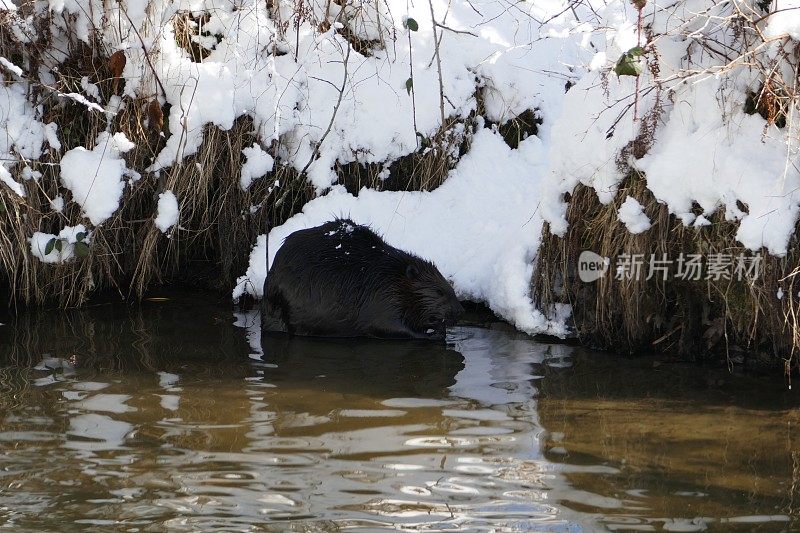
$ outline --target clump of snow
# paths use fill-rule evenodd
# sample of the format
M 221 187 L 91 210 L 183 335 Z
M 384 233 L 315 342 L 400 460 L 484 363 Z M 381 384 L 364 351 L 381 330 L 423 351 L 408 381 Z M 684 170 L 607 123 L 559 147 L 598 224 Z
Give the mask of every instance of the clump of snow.
M 124 188 L 123 176 L 131 175 L 132 171 L 127 168 L 121 154 L 134 148 L 134 144 L 121 132 L 113 135 L 103 131 L 98 137 L 93 151 L 80 147 L 68 151 L 61 159 L 61 183 L 72 192 L 72 199 L 81 205 L 85 214 L 94 225 L 98 226 L 114 214 L 119 207 Z
M 37 180 L 42 177 L 41 172 L 34 170 L 27 165 L 23 167 L 21 175 L 23 179 L 28 180 Z
M 50 200 L 50 204 L 53 211 L 58 212 L 62 212 L 64 208 L 64 200 L 62 196 L 58 194 L 54 199 Z
M 43 126 L 43 132 L 45 139 L 51 148 L 57 150 L 61 150 L 61 144 L 58 138 L 57 131 L 58 126 L 54 123 L 49 123 Z
M 27 85 L 19 81 L 9 84 L 0 84 L 0 139 L 0 165 L 4 165 L 19 158 L 32 161 L 38 160 L 42 153 L 42 149 L 48 127 L 37 120 L 37 110 L 27 100 Z
M 337 185 L 326 195 L 308 203 L 300 213 L 269 233 L 271 261 L 287 235 L 297 230 L 319 225 L 337 216 L 346 216 L 377 231 L 389 244 L 415 253 L 432 261 L 453 284 L 459 297 L 485 302 L 497 313 L 524 331 L 565 336 L 564 309 L 559 309 L 560 316 L 547 316 L 534 307 L 530 292 L 530 281 L 542 227 L 542 219 L 537 213 L 539 177 L 544 170 L 544 146 L 538 137 L 528 137 L 514 151 L 506 145 L 500 135 L 488 129 L 482 129 L 474 137 L 471 150 L 462 159 L 442 186 L 431 192 L 378 192 L 363 188 L 356 198 Z M 262 235 L 251 254 L 249 269 L 239 280 L 234 298 L 245 293 L 261 298 L 266 270 L 266 237 Z
M 59 263 L 64 262 L 74 257 L 74 246 L 78 239 L 78 234 L 84 233 L 82 241 L 88 245 L 91 241 L 91 233 L 87 231 L 84 225 L 80 224 L 75 226 L 68 226 L 64 228 L 56 235 L 39 232 L 35 232 L 29 239 L 31 254 L 44 263 Z M 46 254 L 48 243 L 53 239 L 58 239 L 62 241 L 61 250 L 57 250 L 55 247 Z
M 172 191 L 166 191 L 159 194 L 159 198 L 157 206 L 157 215 L 155 219 L 155 224 L 162 233 L 167 233 L 173 226 L 177 224 L 179 217 L 179 208 L 177 199 L 175 195 Z
M 257 144 L 254 143 L 251 147 L 245 147 L 242 151 L 247 159 L 241 169 L 240 185 L 243 190 L 247 190 L 253 181 L 264 176 L 269 172 L 273 170 L 274 164 L 274 159 Z
M 635 234 L 639 234 L 651 228 L 651 221 L 644 212 L 642 205 L 634 198 L 629 195 L 620 206 L 618 213 L 618 218 L 627 228 L 630 233 Z
M 71 99 L 87 107 L 88 109 L 96 111 L 105 112 L 104 108 L 98 104 L 89 100 L 83 95 L 79 93 L 59 93 L 59 96 Z
M 244 275 L 238 278 L 236 285 L 232 294 L 233 299 L 236 300 L 247 294 L 259 299 L 263 297 L 263 287 L 267 272 L 267 263 L 266 259 L 267 251 L 267 235 L 262 234 L 258 236 L 256 243 L 250 254 L 248 267 Z M 274 253 L 270 253 L 270 263 L 274 255 Z
M 0 64 L 6 69 L 14 74 L 18 76 L 22 76 L 23 70 L 4 57 L 0 56 Z
M 705 216 L 701 215 L 699 215 L 695 220 L 693 226 L 697 228 L 703 227 L 706 226 L 711 225 L 711 223 Z
M 19 196 L 24 197 L 25 195 L 25 191 L 23 187 L 20 183 L 13 179 L 9 171 L 0 163 L 0 181 L 6 185 L 15 193 Z
M 87 95 L 99 101 L 100 99 L 100 93 L 98 85 L 90 82 L 88 76 L 83 76 L 80 81 L 82 88 Z

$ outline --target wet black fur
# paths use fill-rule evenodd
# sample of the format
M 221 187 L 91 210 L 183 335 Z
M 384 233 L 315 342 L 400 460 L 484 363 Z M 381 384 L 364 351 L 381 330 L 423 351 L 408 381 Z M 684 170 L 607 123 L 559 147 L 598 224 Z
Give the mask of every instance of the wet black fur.
M 389 245 L 369 228 L 355 223 L 348 219 L 338 219 L 320 226 L 295 232 L 288 237 L 277 253 L 266 279 L 262 309 L 264 331 L 280 331 L 303 336 L 443 339 L 447 325 L 453 325 L 463 312 L 452 288 L 433 264 Z

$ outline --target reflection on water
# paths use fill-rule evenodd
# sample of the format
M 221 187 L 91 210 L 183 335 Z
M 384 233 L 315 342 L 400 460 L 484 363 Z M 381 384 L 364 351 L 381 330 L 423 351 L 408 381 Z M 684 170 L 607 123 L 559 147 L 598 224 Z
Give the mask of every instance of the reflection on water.
M 100 530 L 318 530 L 399 528 L 408 530 L 475 529 L 555 531 L 636 530 L 793 530 L 800 499 L 800 447 L 796 446 L 797 397 L 775 384 L 676 365 L 653 366 L 651 361 L 614 358 L 541 343 L 507 331 L 469 327 L 453 330 L 448 348 L 415 343 L 327 341 L 261 337 L 257 313 L 232 313 L 206 300 L 183 296 L 139 306 L 110 305 L 56 314 L 28 313 L 0 328 L 0 524 L 31 530 L 95 529 Z

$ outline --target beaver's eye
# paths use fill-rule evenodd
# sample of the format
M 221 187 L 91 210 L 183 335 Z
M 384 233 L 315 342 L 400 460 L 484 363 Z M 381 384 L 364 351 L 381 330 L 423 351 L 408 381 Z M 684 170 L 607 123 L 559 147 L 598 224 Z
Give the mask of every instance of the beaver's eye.
M 441 297 L 445 296 L 444 295 L 444 292 L 440 289 L 437 288 L 436 291 L 437 295 Z

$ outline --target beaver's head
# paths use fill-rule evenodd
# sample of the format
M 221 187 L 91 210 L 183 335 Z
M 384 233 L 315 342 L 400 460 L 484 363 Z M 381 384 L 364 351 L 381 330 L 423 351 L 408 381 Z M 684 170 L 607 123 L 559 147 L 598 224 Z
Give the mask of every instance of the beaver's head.
M 451 286 L 433 264 L 416 257 L 406 265 L 401 286 L 401 298 L 403 305 L 404 320 L 408 326 L 416 331 L 434 336 L 439 336 L 443 335 L 447 326 L 454 326 L 464 311 Z

